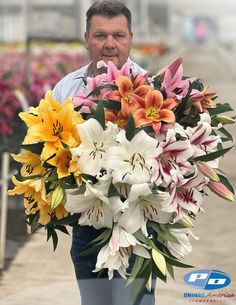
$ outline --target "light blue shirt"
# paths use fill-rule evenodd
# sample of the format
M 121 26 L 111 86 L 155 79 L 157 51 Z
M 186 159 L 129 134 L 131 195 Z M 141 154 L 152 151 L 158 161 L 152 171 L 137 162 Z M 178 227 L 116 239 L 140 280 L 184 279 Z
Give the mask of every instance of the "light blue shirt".
M 56 85 L 53 90 L 53 95 L 56 100 L 60 102 L 63 102 L 66 98 L 75 96 L 78 92 L 83 93 L 85 93 L 85 86 L 83 81 L 83 77 L 84 78 L 91 76 L 91 68 L 92 64 L 90 62 L 89 64 L 75 71 L 68 74 L 59 81 Z M 142 73 L 140 74 L 145 74 L 148 72 L 139 66 L 139 65 L 132 61 L 130 61 L 131 63 L 131 69 L 133 74 Z

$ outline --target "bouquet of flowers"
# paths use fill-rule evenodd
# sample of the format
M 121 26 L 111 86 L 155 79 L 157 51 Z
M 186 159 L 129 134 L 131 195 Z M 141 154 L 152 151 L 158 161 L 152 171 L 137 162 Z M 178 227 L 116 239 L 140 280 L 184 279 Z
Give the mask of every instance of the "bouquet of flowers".
M 53 97 L 52 92 L 48 91 L 37 107 L 30 107 L 28 113 L 20 113 L 20 118 L 24 121 L 28 128 L 20 154 L 13 154 L 13 158 L 22 164 L 20 173 L 12 178 L 15 188 L 9 191 L 9 195 L 24 194 L 24 205 L 28 223 L 33 226 L 44 226 L 47 230 L 48 238 L 52 237 L 55 249 L 58 241 L 56 230 L 67 232 L 66 225 L 92 226 L 96 229 L 103 228 L 102 232 L 81 255 L 85 255 L 97 251 L 97 261 L 94 273 L 107 268 L 110 280 L 115 270 L 131 284 L 135 278 L 141 279 L 141 284 L 135 291 L 136 295 L 145 288 L 153 275 L 165 281 L 168 271 L 173 277 L 173 266 L 191 267 L 181 262 L 181 258 L 191 251 L 190 237 L 196 238 L 191 231 L 194 218 L 203 211 L 202 206 L 203 198 L 210 190 L 226 200 L 233 201 L 234 191 L 225 174 L 218 169 L 219 159 L 234 146 L 224 145 L 234 141 L 224 125 L 234 122 L 234 118 L 225 113 L 233 110 L 229 104 L 216 103 L 216 94 L 209 91 L 198 78 L 183 76 L 182 59 L 177 59 L 153 77 L 133 73 L 129 61 L 119 71 L 110 61 L 107 66 L 107 73 L 84 79 L 85 93 L 78 93 L 73 99 L 69 98 L 60 104 Z M 127 272 L 131 255 L 135 258 L 130 274 Z

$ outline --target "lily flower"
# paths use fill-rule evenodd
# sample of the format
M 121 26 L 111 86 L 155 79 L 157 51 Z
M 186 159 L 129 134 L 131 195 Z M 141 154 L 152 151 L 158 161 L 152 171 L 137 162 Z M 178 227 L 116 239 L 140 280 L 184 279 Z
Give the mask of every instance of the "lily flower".
M 189 240 L 189 236 L 193 237 L 194 239 L 198 240 L 198 237 L 197 237 L 193 234 L 191 230 L 187 229 L 171 229 L 173 228 L 169 229 L 169 230 L 172 235 L 176 237 L 179 242 L 180 243 L 176 243 L 168 241 L 167 242 L 167 246 L 172 253 L 173 255 L 177 255 L 179 257 L 183 257 L 188 254 L 192 251 L 192 246 Z
M 87 180 L 86 186 L 86 190 L 84 194 L 80 194 L 80 190 L 66 190 L 66 202 L 65 207 L 67 211 L 74 213 L 81 213 L 79 224 L 83 226 L 87 225 L 95 227 L 97 229 L 106 227 L 108 228 L 112 228 L 113 220 L 113 216 L 121 210 L 124 206 L 119 197 L 113 196 L 115 197 L 108 198 L 108 191 L 110 184 L 109 180 L 105 183 L 97 183 L 93 185 Z
M 121 129 L 125 129 L 127 125 L 128 121 L 128 118 L 125 118 L 122 113 L 122 111 L 112 110 L 106 110 L 105 112 L 105 116 L 106 122 L 112 122 L 113 124 L 117 124 L 117 126 Z
M 72 159 L 72 157 L 71 153 L 69 149 L 59 148 L 55 156 L 46 162 L 56 167 L 58 178 L 60 179 L 64 177 L 66 177 L 70 175 L 70 163 Z
M 117 87 L 118 85 L 118 90 L 113 91 L 108 95 L 108 99 L 113 100 L 120 102 L 121 102 L 121 108 L 123 116 L 127 118 L 131 115 L 129 114 L 132 113 L 137 109 L 143 106 L 145 97 L 150 88 L 151 88 L 150 85 L 146 85 L 146 80 L 143 76 L 139 75 L 137 75 L 135 79 L 132 81 L 129 77 L 123 76 L 119 76 L 116 81 Z
M 47 107 L 47 108 L 57 112 L 61 109 L 61 104 L 53 98 L 53 96 L 52 91 L 48 90 L 45 94 L 45 98 L 41 99 L 38 107 L 29 107 L 29 108 L 28 112 L 23 112 L 19 113 L 19 117 L 24 121 L 27 126 L 27 127 L 31 127 L 31 126 L 36 124 L 42 122 L 43 118 L 42 116 L 44 112 L 43 108 Z
M 202 91 L 196 91 L 198 90 L 193 91 L 193 95 L 192 93 L 190 97 L 191 106 L 197 109 L 200 113 L 204 112 L 208 112 L 208 109 L 211 108 L 216 108 L 216 104 L 214 100 L 212 100 L 212 96 L 213 97 L 217 94 L 214 92 L 208 92 L 208 88 L 206 88 Z
M 19 195 L 24 194 L 24 201 L 25 213 L 28 215 L 34 214 L 37 212 L 39 213 L 39 217 L 38 222 L 43 225 L 45 225 L 51 221 L 51 218 L 55 216 L 58 220 L 66 216 L 67 216 L 68 212 L 64 209 L 64 205 L 59 205 L 56 209 L 52 209 L 50 205 L 50 199 L 46 195 L 45 185 L 43 179 L 31 179 L 23 181 L 18 181 L 13 175 L 12 180 L 15 185 L 14 189 L 8 191 L 8 195 Z
M 119 221 L 119 225 L 125 229 L 128 232 L 132 234 L 141 229 L 144 235 L 148 236 L 146 225 L 147 221 L 151 220 L 155 221 L 159 223 L 167 223 L 172 220 L 173 216 L 172 212 L 163 212 L 162 209 L 167 203 L 169 205 L 170 197 L 169 193 L 165 192 L 161 192 L 153 194 L 146 182 L 141 184 L 136 184 L 131 186 L 131 190 L 128 198 L 126 201 L 128 204 L 129 208 L 124 211 Z
M 207 185 L 210 189 L 213 192 L 220 197 L 229 201 L 234 201 L 234 196 L 228 189 L 224 184 L 218 181 L 216 181 L 210 180 Z
M 32 144 L 38 142 L 45 142 L 43 150 L 41 156 L 42 160 L 46 160 L 55 153 L 56 153 L 59 147 L 63 148 L 63 145 L 66 145 L 70 147 L 76 147 L 80 142 L 79 136 L 76 127 L 76 125 L 83 122 L 81 115 L 74 111 L 73 105 L 71 99 L 67 99 L 62 103 L 60 107 L 56 108 L 47 107 L 47 103 L 45 101 L 44 106 L 40 105 L 41 107 L 41 113 L 42 121 L 29 127 L 27 134 L 24 141 L 24 144 Z
M 210 116 L 206 114 L 196 127 L 190 128 L 190 127 L 186 129 L 186 134 L 194 150 L 194 154 L 193 156 L 194 158 L 209 153 L 214 152 L 217 147 L 218 143 L 222 142 L 221 141 L 220 136 L 217 136 L 211 135 L 213 129 L 208 121 L 204 119 Z M 217 166 L 212 166 L 215 167 Z
M 131 141 L 126 140 L 125 131 L 121 130 L 117 136 L 118 145 L 110 147 L 107 151 L 106 157 L 104 163 L 105 168 L 112 170 L 113 180 L 114 184 L 118 182 L 132 184 L 151 182 L 151 177 L 157 167 L 157 162 L 155 158 L 157 155 L 157 149 L 158 141 L 148 135 L 144 131 L 140 131 L 139 133 L 135 135 Z
M 23 150 L 21 153 L 17 154 L 13 154 L 11 155 L 15 161 L 23 163 L 22 164 L 21 171 L 21 175 L 24 177 L 28 177 L 32 176 L 43 175 L 45 172 L 45 168 L 41 165 L 42 162 L 39 155 L 26 150 Z
M 203 175 L 207 177 L 211 180 L 215 181 L 219 181 L 219 177 L 218 176 L 214 170 L 211 166 L 206 163 L 208 162 L 198 161 L 197 160 L 196 165 L 198 169 Z
M 164 73 L 162 77 L 163 78 L 162 87 L 166 93 L 167 97 L 171 97 L 176 99 L 177 101 L 181 101 L 187 94 L 189 87 L 189 82 L 192 82 L 196 80 L 196 78 L 188 78 L 183 80 L 183 72 L 182 59 L 179 58 L 176 60 L 168 66 L 167 67 L 164 71 Z
M 137 127 L 144 126 L 144 125 L 151 126 L 156 134 L 160 133 L 162 122 L 169 123 L 175 123 L 175 116 L 172 110 L 177 104 L 173 98 L 170 98 L 164 101 L 163 102 L 163 97 L 160 91 L 156 90 L 150 89 L 147 94 L 145 98 L 145 104 L 144 108 L 140 108 L 135 111 L 133 116 L 134 116 L 135 123 Z
M 203 199 L 202 192 L 203 186 L 207 184 L 206 180 L 205 180 L 203 175 L 195 172 L 195 175 L 189 178 L 184 178 L 180 173 L 179 176 L 174 176 L 177 178 L 176 181 L 171 184 L 169 188 L 169 191 L 171 198 L 169 202 L 169 205 L 165 205 L 162 210 L 166 212 L 175 212 L 176 214 L 175 221 L 181 218 L 182 209 L 183 210 L 189 211 L 195 214 L 197 214 L 202 203 Z
M 158 148 L 159 152 L 157 157 L 158 167 L 157 171 L 153 174 L 153 179 L 156 185 L 160 185 L 164 182 L 167 186 L 175 179 L 174 176 L 179 175 L 180 172 L 183 176 L 187 174 L 191 165 L 187 160 L 195 153 L 191 145 L 189 140 L 186 139 L 182 141 L 182 140 L 177 141 L 176 137 L 176 133 L 174 129 L 169 129 L 164 140 L 160 142 Z
M 98 121 L 92 118 L 77 126 L 80 136 L 81 144 L 76 148 L 72 148 L 71 151 L 73 158 L 77 157 L 77 165 L 80 171 L 84 173 L 92 175 L 96 175 L 102 169 L 104 161 L 104 157 L 108 148 L 115 144 L 115 137 L 118 132 L 118 127 L 110 122 L 108 122 L 106 130 L 104 130 Z
M 150 255 L 147 249 L 147 246 L 142 244 L 131 234 L 127 232 L 117 224 L 115 224 L 112 231 L 112 235 L 108 244 L 106 245 L 99 251 L 95 270 L 92 272 L 97 272 L 105 268 L 108 268 L 108 273 L 109 279 L 113 279 L 113 274 L 115 270 L 118 271 L 121 277 L 126 278 L 126 271 L 129 266 L 129 259 L 132 253 L 145 258 L 150 258 Z

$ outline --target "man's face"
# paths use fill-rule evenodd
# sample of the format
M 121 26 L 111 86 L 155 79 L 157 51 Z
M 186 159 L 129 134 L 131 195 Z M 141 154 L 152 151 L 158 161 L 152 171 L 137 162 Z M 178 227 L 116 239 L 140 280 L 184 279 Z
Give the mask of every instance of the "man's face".
M 91 24 L 88 32 L 85 33 L 85 45 L 89 52 L 90 58 L 93 63 L 93 72 L 95 75 L 100 73 L 96 66 L 98 61 L 102 60 L 106 62 L 111 61 L 120 69 L 127 60 L 129 56 L 132 42 L 132 38 L 133 34 L 129 30 L 126 17 L 124 15 L 120 15 L 110 18 L 105 17 L 100 15 L 96 15 L 91 18 Z

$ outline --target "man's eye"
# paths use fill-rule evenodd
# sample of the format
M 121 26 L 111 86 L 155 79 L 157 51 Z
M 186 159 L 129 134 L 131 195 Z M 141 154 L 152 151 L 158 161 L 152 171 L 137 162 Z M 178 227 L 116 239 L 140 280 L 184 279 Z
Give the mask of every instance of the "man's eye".
M 99 33 L 94 36 L 98 39 L 102 39 L 105 38 L 105 35 L 101 33 Z
M 115 34 L 115 38 L 118 39 L 123 39 L 125 37 L 124 34 L 120 33 L 116 33 L 118 34 Z

